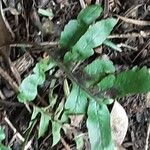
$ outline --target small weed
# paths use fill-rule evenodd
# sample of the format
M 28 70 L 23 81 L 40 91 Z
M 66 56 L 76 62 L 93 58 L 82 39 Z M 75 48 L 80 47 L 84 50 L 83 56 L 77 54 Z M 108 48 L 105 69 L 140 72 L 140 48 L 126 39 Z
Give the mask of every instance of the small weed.
M 61 34 L 60 41 L 60 45 L 59 53 L 65 55 L 59 60 L 58 53 L 50 54 L 50 60 L 44 59 L 37 63 L 33 70 L 33 74 L 25 78 L 20 85 L 18 99 L 21 102 L 33 101 L 36 98 L 38 85 L 42 85 L 45 80 L 45 72 L 52 68 L 59 67 L 72 82 L 71 87 L 65 79 L 64 90 L 65 104 L 63 99 L 56 110 L 52 113 L 53 108 L 57 101 L 57 96 L 55 97 L 51 92 L 50 97 L 49 106 L 45 108 L 40 108 L 34 105 L 31 121 L 35 119 L 38 114 L 41 115 L 39 127 L 39 137 L 43 136 L 50 122 L 52 126 L 53 142 L 53 146 L 59 142 L 60 138 L 60 131 L 64 124 L 67 123 L 69 115 L 75 114 L 76 115 L 83 115 L 87 116 L 86 121 L 91 147 L 92 150 L 112 150 L 114 146 L 111 134 L 110 119 L 110 113 L 107 107 L 107 104 L 112 102 L 112 98 L 121 97 L 131 94 L 150 92 L 150 75 L 148 70 L 146 67 L 140 68 L 137 67 L 130 70 L 117 73 L 113 64 L 113 62 L 104 56 L 97 58 L 88 64 L 83 65 L 85 61 L 95 53 L 93 49 L 103 44 L 110 47 L 115 50 L 121 52 L 121 49 L 107 39 L 117 22 L 114 18 L 103 19 L 99 21 L 95 20 L 100 16 L 102 9 L 99 5 L 91 5 L 80 12 L 76 20 L 72 20 L 65 26 L 64 30 Z M 82 139 L 76 138 L 77 145 L 79 148 L 82 144 Z M 78 64 L 78 69 L 75 68 Z

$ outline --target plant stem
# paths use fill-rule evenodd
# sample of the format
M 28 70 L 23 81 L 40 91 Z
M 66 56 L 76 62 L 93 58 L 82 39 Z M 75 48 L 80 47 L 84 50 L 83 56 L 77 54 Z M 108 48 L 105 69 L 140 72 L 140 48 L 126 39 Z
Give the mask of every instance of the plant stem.
M 97 97 L 91 92 L 89 92 L 91 91 L 84 86 L 86 85 L 84 85 L 77 80 L 77 78 L 75 78 L 72 72 L 66 67 L 65 66 L 62 62 L 62 61 L 57 59 L 56 56 L 58 57 L 58 54 L 57 56 L 55 52 L 57 51 L 53 50 L 55 51 L 50 51 L 49 55 L 50 55 L 51 58 L 57 65 L 62 71 L 64 71 L 67 76 L 71 81 L 76 83 L 87 95 L 90 99 L 94 99 L 95 101 L 100 102 L 100 99 L 104 99 L 105 97 L 101 95 L 100 96 L 102 97 Z

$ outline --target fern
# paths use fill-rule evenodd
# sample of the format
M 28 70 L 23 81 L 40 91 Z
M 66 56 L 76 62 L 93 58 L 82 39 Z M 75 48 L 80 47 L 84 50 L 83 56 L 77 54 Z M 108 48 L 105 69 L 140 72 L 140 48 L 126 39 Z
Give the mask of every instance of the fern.
M 79 114 L 88 115 L 87 120 L 87 126 L 92 150 L 96 150 L 103 149 L 111 150 L 115 147 L 112 141 L 110 123 L 110 115 L 106 104 L 112 102 L 111 98 L 124 96 L 128 94 L 142 93 L 150 91 L 150 75 L 148 69 L 145 67 L 141 69 L 137 68 L 119 73 L 116 72 L 113 62 L 106 57 L 101 57 L 97 58 L 88 64 L 83 62 L 95 54 L 93 49 L 103 44 L 112 48 L 118 51 L 122 51 L 116 45 L 107 39 L 117 22 L 117 20 L 113 18 L 109 18 L 96 21 L 96 20 L 100 15 L 103 9 L 98 5 L 91 5 L 81 11 L 77 17 L 77 20 L 72 20 L 65 26 L 64 30 L 61 34 L 60 41 L 59 40 L 60 49 L 57 51 L 53 50 L 50 54 L 50 65 L 49 69 L 56 66 L 60 67 L 61 70 L 63 70 L 72 83 L 72 88 L 70 93 L 66 98 L 65 107 L 62 102 L 57 109 L 54 114 L 55 118 L 52 119 L 47 116 L 46 118 L 45 125 L 40 120 L 39 133 L 39 137 L 43 136 L 48 126 L 49 121 L 53 122 L 52 123 L 52 129 L 53 137 L 58 137 L 53 140 L 53 145 L 57 144 L 60 138 L 60 130 L 62 126 L 59 122 L 63 123 L 67 122 L 67 119 L 70 114 Z M 25 79 L 23 81 L 19 89 L 20 93 L 18 97 L 20 102 L 24 102 L 34 100 L 37 94 L 37 86 L 42 85 L 45 79 L 45 72 L 47 71 L 48 63 L 43 67 L 38 64 L 33 71 L 34 73 Z M 38 113 L 41 113 L 41 120 L 45 120 L 42 112 L 43 108 L 34 107 L 34 110 L 32 115 L 32 119 L 36 117 Z M 79 67 L 78 71 L 74 71 L 74 67 L 78 64 L 82 64 L 82 68 Z M 51 102 L 49 107 L 55 106 L 56 98 L 55 101 Z M 58 52 L 65 55 L 58 57 Z M 64 112 L 60 120 L 59 120 L 61 112 Z M 31 94 L 30 96 L 30 91 L 35 91 Z M 39 111 L 34 111 L 37 109 Z

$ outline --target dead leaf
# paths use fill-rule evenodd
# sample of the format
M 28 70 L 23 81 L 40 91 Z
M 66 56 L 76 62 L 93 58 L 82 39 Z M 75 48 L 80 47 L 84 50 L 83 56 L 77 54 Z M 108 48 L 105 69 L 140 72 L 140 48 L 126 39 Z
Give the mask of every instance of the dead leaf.
M 112 136 L 114 141 L 116 145 L 121 145 L 124 139 L 127 132 L 128 126 L 128 118 L 126 113 L 123 107 L 116 101 L 115 102 L 111 112 L 111 120 Z
M 80 127 L 83 120 L 84 115 L 72 115 L 69 117 L 71 120 L 71 125 L 78 128 Z
M 150 93 L 149 91 L 146 95 L 146 107 L 149 108 L 150 108 Z

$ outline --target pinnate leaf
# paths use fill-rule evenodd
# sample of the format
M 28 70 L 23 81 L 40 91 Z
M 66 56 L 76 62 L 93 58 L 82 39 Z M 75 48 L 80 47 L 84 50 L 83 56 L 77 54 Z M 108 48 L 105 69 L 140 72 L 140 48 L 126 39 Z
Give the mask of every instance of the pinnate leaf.
M 88 114 L 87 125 L 89 137 L 91 146 L 91 150 L 112 150 L 113 148 L 113 146 L 111 134 L 110 119 L 110 115 L 106 105 L 102 104 L 99 104 L 93 100 L 90 100 L 89 106 L 88 109 Z
M 113 75 L 109 75 L 107 76 L 101 80 L 98 84 L 98 87 L 101 88 L 99 89 L 103 91 L 111 88 L 112 87 L 113 87 L 115 80 L 115 76 Z
M 69 113 L 72 114 L 84 114 L 86 110 L 87 103 L 87 99 L 85 94 L 82 90 L 77 84 L 73 83 L 73 86 L 71 92 L 66 101 L 65 105 L 65 109 L 68 110 Z
M 41 112 L 40 111 L 41 115 L 40 122 L 38 134 L 38 138 L 42 137 L 42 135 L 43 137 L 48 127 L 50 119 L 51 119 L 49 115 L 45 113 Z
M 87 74 L 91 76 L 97 75 L 103 73 L 108 73 L 106 74 L 113 73 L 115 72 L 115 68 L 113 64 L 113 62 L 106 58 L 100 58 L 102 59 L 97 59 L 95 60 L 90 64 L 85 67 L 85 69 L 84 69 Z
M 43 59 L 38 63 L 37 63 L 33 70 L 33 74 L 28 75 L 22 82 L 19 88 L 18 100 L 23 103 L 27 101 L 31 101 L 34 100 L 37 94 L 37 89 L 38 85 L 42 85 L 44 83 L 45 79 L 45 72 L 49 69 L 53 68 L 55 65 L 52 60 L 47 59 Z
M 116 19 L 112 18 L 107 18 L 109 19 L 104 19 L 100 21 L 99 21 L 90 27 L 89 28 L 87 31 L 79 40 L 74 46 L 70 52 L 66 54 L 64 58 L 65 62 L 67 62 L 67 60 L 77 61 L 79 60 L 83 60 L 89 57 L 94 54 L 93 48 L 94 48 L 102 44 L 106 39 L 112 30 L 114 26 L 115 26 L 117 22 Z M 69 56 L 70 58 L 70 59 L 68 58 Z
M 83 26 L 78 23 L 77 20 L 73 20 L 69 21 L 69 23 L 65 26 L 64 30 L 61 34 L 60 41 L 59 40 L 60 46 L 60 47 L 64 49 L 68 49 L 69 50 L 79 39 L 86 31 L 88 27 Z
M 31 121 L 28 128 L 30 128 L 31 124 L 32 126 L 32 122 L 35 118 L 36 120 L 37 115 L 40 114 L 41 115 L 40 119 L 40 123 L 38 133 L 38 138 L 42 137 L 45 133 L 48 127 L 49 123 L 49 122 L 51 119 L 51 117 L 47 114 L 45 109 L 44 108 L 40 108 L 35 106 L 33 108 L 33 112 L 31 117 Z
M 53 138 L 53 142 L 52 146 L 55 146 L 59 141 L 61 137 L 60 134 L 61 126 L 62 128 L 61 124 L 55 121 L 52 121 L 52 130 Z
M 119 98 L 120 97 L 125 96 L 129 94 L 133 94 L 149 92 L 150 90 L 150 74 L 147 68 L 145 67 L 144 67 L 140 69 L 135 69 L 122 72 L 117 75 L 116 76 L 115 85 L 114 83 L 114 88 L 117 90 Z
M 88 25 L 89 25 L 99 17 L 102 11 L 102 9 L 100 5 L 91 5 L 87 7 L 80 12 L 77 18 L 77 19 L 79 23 L 79 24 Z
M 89 25 L 99 16 L 102 11 L 102 8 L 98 5 L 92 5 L 90 6 L 89 6 L 82 10 L 79 14 L 77 18 L 77 20 L 73 20 L 69 21 L 69 23 L 65 26 L 64 30 L 61 34 L 60 40 L 59 44 L 60 42 L 60 47 L 64 49 L 70 50 L 71 47 L 76 44 L 76 43 L 80 38 L 86 31 L 87 30 Z

